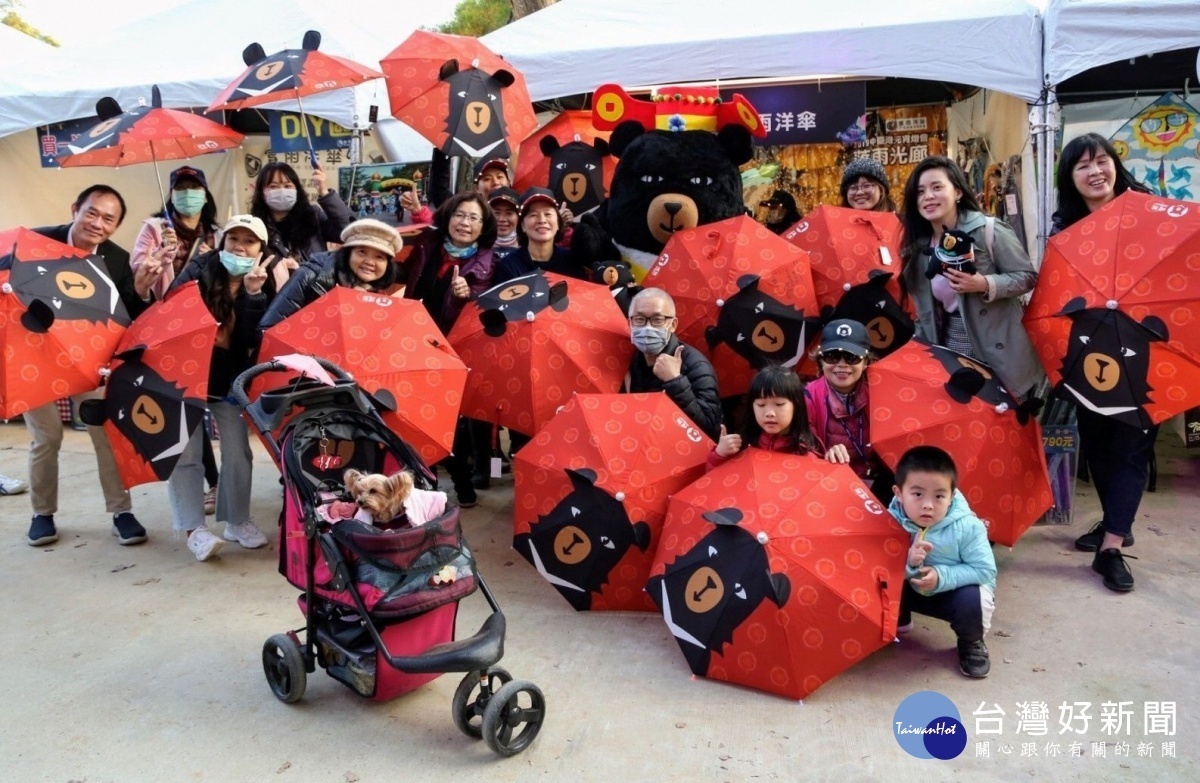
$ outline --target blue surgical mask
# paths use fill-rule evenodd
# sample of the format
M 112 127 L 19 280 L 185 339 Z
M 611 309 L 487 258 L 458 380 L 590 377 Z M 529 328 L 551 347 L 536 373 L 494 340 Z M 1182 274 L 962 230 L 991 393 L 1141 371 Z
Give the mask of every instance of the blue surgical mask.
M 219 256 L 220 261 L 231 276 L 238 277 L 243 276 L 249 272 L 253 267 L 257 260 L 255 257 L 243 257 L 221 249 Z
M 670 339 L 670 334 L 665 327 L 655 327 L 648 325 L 640 327 L 632 327 L 631 332 L 631 341 L 635 348 L 643 353 L 657 355 L 664 351 Z
M 174 190 L 172 194 L 172 203 L 176 211 L 181 215 L 190 217 L 199 214 L 207 202 L 207 193 L 203 190 Z

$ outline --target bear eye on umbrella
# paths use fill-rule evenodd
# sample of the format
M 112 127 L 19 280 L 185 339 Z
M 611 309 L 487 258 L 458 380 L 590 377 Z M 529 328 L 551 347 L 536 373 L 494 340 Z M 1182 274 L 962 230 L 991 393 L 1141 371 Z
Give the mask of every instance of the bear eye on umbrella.
M 1086 335 L 1080 335 L 1079 338 L 1082 343 L 1086 345 L 1090 343 L 1090 337 Z
M 566 164 L 561 162 L 557 164 L 555 164 L 555 168 L 561 170 L 566 168 Z
M 488 96 L 489 100 L 493 101 L 493 102 L 497 100 L 497 96 L 494 94 L 488 93 Z
M 690 179 L 692 184 L 699 185 L 712 185 L 714 180 L 710 177 L 701 177 L 697 176 Z
M 464 90 L 457 93 L 458 97 L 463 98 L 467 97 L 467 91 Z
M 1127 358 L 1135 356 L 1136 352 L 1128 348 L 1123 347 L 1120 349 L 1123 356 Z
M 586 165 L 585 163 L 585 168 L 590 171 L 594 170 L 597 168 L 595 164 L 591 163 L 587 163 Z

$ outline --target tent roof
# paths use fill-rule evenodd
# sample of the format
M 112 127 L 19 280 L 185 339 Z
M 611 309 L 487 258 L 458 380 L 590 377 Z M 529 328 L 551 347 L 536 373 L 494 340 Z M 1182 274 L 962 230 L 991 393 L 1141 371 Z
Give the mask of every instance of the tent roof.
M 728 0 L 564 0 L 485 36 L 482 41 L 523 71 L 534 101 L 588 92 L 603 83 L 613 82 L 627 86 L 746 77 L 800 77 L 821 75 L 894 76 L 964 83 L 1001 91 L 1032 101 L 1038 97 L 1042 84 L 1041 20 L 1035 0 L 846 0 L 830 3 L 759 0 L 743 12 Z
M 1195 0 L 1048 0 L 1044 21 L 1046 44 L 1045 68 L 1048 81 L 1056 85 L 1071 77 L 1097 66 L 1144 55 L 1200 46 L 1200 3 Z

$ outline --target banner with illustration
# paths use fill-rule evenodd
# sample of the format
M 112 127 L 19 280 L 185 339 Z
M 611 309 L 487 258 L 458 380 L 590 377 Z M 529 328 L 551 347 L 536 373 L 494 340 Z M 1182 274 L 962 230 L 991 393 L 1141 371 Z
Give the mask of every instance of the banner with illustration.
M 1168 92 L 1133 116 L 1110 139 L 1126 167 L 1135 179 L 1149 187 L 1157 195 L 1180 200 L 1197 200 L 1200 191 L 1192 183 L 1193 175 L 1200 177 L 1200 125 L 1196 108 L 1172 92 Z
M 339 170 L 339 192 L 349 195 L 348 204 L 355 217 L 378 219 L 397 226 L 399 198 L 404 192 L 412 191 L 424 202 L 425 187 L 430 165 L 428 161 L 382 163 L 351 167 L 342 166 Z

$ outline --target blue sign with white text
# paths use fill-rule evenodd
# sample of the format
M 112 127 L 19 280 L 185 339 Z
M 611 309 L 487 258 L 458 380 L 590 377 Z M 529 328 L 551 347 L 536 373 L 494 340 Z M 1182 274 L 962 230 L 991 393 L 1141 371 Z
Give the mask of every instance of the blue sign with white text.
M 836 143 L 853 144 L 865 141 L 865 82 L 832 82 L 823 84 L 778 85 L 721 90 L 723 98 L 728 98 L 734 93 L 741 93 L 756 109 L 767 131 L 766 138 L 754 138 L 753 143 L 758 146 L 822 143 Z
M 296 113 L 275 111 L 269 114 L 269 130 L 272 151 L 279 153 L 288 152 L 307 152 L 310 148 L 304 133 L 306 129 L 314 150 L 350 149 L 353 132 L 334 122 L 308 114 L 302 116 Z

